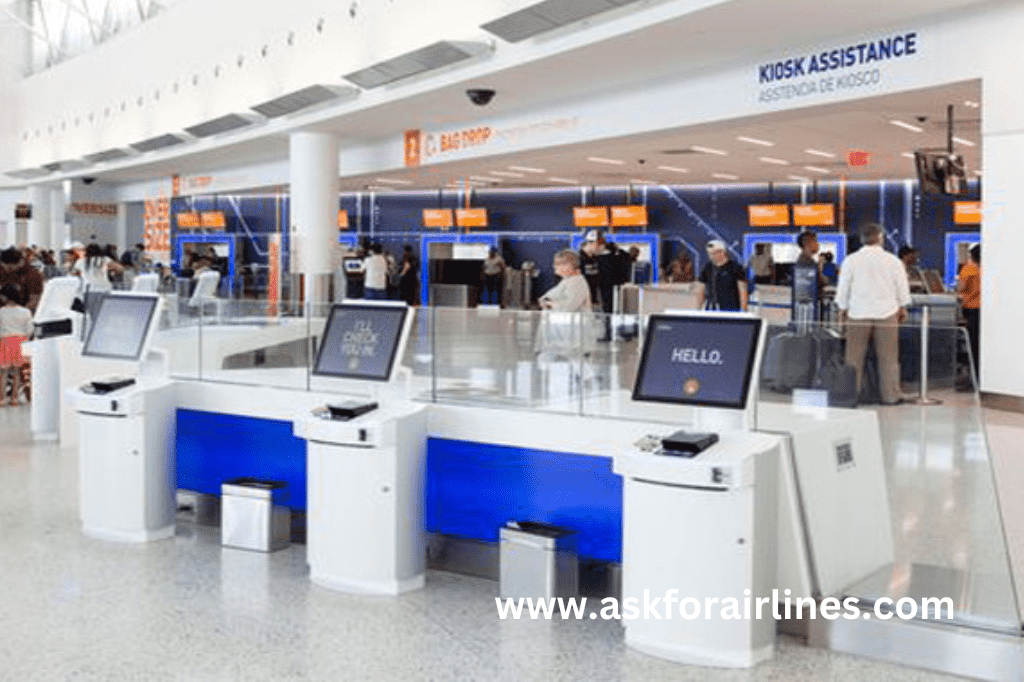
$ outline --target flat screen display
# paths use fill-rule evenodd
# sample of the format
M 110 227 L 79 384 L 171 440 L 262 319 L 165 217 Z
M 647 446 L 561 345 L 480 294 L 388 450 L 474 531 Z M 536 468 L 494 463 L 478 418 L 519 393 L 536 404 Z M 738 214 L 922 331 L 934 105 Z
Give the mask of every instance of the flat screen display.
M 316 375 L 363 380 L 386 381 L 390 379 L 397 355 L 408 310 L 404 305 L 339 304 L 332 307 L 318 352 L 313 371 Z
M 126 295 L 106 295 L 102 299 L 82 351 L 83 356 L 135 361 L 140 360 L 145 343 L 159 300 L 156 296 Z
M 680 316 L 652 315 L 649 320 L 633 396 L 634 400 L 672 403 L 698 407 L 717 407 L 741 409 L 745 407 L 753 373 L 762 321 L 758 318 L 741 318 L 711 315 Z

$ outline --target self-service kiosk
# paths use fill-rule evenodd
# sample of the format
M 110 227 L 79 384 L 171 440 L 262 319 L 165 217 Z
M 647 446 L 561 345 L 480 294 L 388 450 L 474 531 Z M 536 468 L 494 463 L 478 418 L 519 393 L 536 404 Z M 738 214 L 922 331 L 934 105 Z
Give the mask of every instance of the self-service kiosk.
M 160 317 L 161 297 L 151 293 L 112 293 L 103 297 L 82 349 L 82 358 L 103 360 L 106 366 L 123 364 L 127 373 L 140 366 L 137 378 L 121 375 L 104 376 L 68 390 L 67 399 L 79 416 L 80 508 L 84 534 L 100 539 L 127 542 L 144 542 L 172 537 L 175 529 L 174 399 L 173 386 L 167 378 L 166 354 L 149 346 Z
M 643 652 L 692 665 L 750 667 L 773 654 L 776 622 L 762 604 L 762 618 L 756 618 L 757 599 L 770 600 L 776 580 L 776 496 L 781 438 L 744 430 L 755 403 L 756 379 L 762 345 L 762 320 L 753 316 L 720 314 L 651 315 L 632 399 L 696 407 L 687 429 L 652 439 L 615 457 L 614 471 L 623 477 L 623 605 L 636 604 L 641 610 L 639 618 L 624 620 L 627 644 Z M 657 599 L 657 614 L 647 613 L 644 606 Z
M 81 315 L 72 310 L 73 303 L 81 288 L 81 280 L 76 277 L 60 277 L 47 280 L 33 319 L 34 329 L 32 340 L 23 343 L 24 354 L 32 358 L 32 376 L 33 392 L 30 411 L 32 437 L 37 440 L 57 440 L 59 436 L 61 379 L 58 343 L 62 340 L 73 336 L 80 327 Z
M 337 394 L 336 398 L 311 413 L 301 415 L 293 422 L 295 435 L 307 441 L 307 558 L 312 582 L 349 593 L 395 594 L 423 587 L 425 570 L 424 491 L 426 435 L 426 406 L 413 404 L 401 396 L 391 397 L 386 389 L 395 379 L 412 321 L 412 311 L 403 304 L 384 302 L 356 302 L 333 305 L 322 335 L 313 371 L 317 389 Z

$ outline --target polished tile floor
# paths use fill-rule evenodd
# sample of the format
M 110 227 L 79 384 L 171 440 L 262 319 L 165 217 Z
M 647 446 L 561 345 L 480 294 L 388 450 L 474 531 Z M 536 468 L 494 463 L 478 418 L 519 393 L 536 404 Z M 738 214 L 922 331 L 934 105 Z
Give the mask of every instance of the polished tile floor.
M 530 622 L 499 621 L 494 610 L 495 582 L 431 571 L 425 589 L 399 598 L 362 598 L 338 594 L 309 584 L 302 545 L 270 555 L 220 548 L 217 529 L 180 523 L 175 539 L 138 547 L 89 540 L 81 535 L 77 515 L 77 466 L 75 453 L 29 440 L 27 407 L 0 409 L 0 623 L 0 681 L 98 680 L 597 680 L 884 680 L 934 681 L 952 678 L 809 648 L 796 639 L 781 638 L 776 658 L 750 671 L 717 671 L 675 665 L 626 649 L 619 625 L 602 621 Z M 1000 444 L 1019 442 L 1024 426 L 1021 419 L 996 414 Z M 1020 479 L 1020 467 L 1002 460 L 997 465 L 1015 485 Z M 1005 506 L 1018 511 L 1022 505 L 1017 486 Z M 1022 535 L 1019 525 L 1011 526 L 1011 546 L 1020 548 Z

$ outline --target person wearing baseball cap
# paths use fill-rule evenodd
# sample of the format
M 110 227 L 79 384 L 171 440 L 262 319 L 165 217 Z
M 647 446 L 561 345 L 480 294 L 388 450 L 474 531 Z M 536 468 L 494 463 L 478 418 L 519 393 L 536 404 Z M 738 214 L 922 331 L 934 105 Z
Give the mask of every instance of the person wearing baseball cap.
M 745 311 L 747 307 L 747 285 L 745 269 L 734 261 L 730 259 L 724 242 L 716 239 L 708 242 L 706 246 L 709 260 L 702 270 L 699 279 L 704 285 L 699 298 L 699 307 L 711 310 L 734 311 Z

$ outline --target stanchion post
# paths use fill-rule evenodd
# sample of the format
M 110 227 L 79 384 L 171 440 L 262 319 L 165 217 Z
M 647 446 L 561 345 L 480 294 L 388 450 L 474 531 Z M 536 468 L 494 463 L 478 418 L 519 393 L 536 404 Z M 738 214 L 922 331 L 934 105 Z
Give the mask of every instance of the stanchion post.
M 941 400 L 933 399 L 928 396 L 929 344 L 930 308 L 927 304 L 921 307 L 921 323 L 920 340 L 921 346 L 920 369 L 921 376 L 920 381 L 919 397 L 914 402 L 919 405 L 936 405 L 941 404 Z

